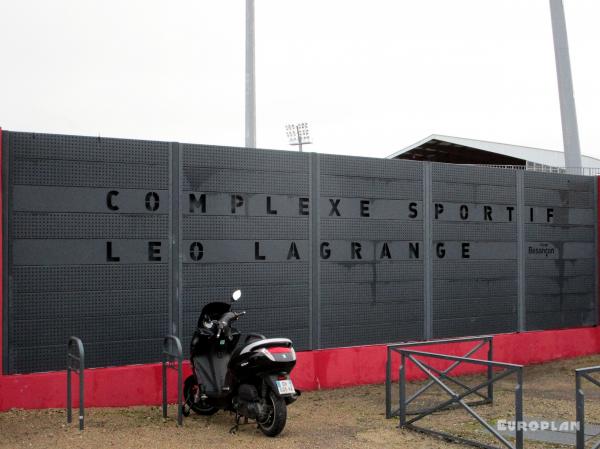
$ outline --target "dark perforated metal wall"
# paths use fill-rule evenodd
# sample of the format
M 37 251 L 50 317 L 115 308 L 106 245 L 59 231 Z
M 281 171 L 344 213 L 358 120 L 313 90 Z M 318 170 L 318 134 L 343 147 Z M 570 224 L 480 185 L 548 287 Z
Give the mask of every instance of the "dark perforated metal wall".
M 445 164 L 432 164 L 432 220 L 433 268 L 433 337 L 442 337 L 504 332 L 517 330 L 518 283 L 517 272 L 517 199 L 516 171 L 487 168 L 476 168 Z M 458 245 L 458 251 L 451 255 L 448 249 Z M 468 248 L 463 257 L 463 243 Z
M 289 152 L 248 150 L 243 148 L 229 148 L 187 144 L 181 146 L 182 156 L 181 201 L 182 207 L 181 241 L 183 258 L 182 285 L 182 328 L 186 349 L 202 306 L 211 301 L 228 299 L 234 289 L 241 288 L 244 296 L 239 306 L 249 313 L 236 324 L 242 331 L 251 331 L 273 336 L 282 335 L 292 338 L 299 349 L 309 349 L 310 292 L 309 287 L 309 212 L 308 208 L 309 198 L 309 155 Z
M 65 369 L 65 343 L 71 334 L 82 338 L 86 346 L 86 363 L 90 366 L 103 366 L 156 361 L 156 350 L 161 338 L 168 330 L 169 281 L 168 248 L 169 224 L 169 153 L 167 143 L 8 132 L 4 132 L 5 204 L 5 279 L 5 331 L 7 335 L 4 366 L 5 373 L 17 373 Z M 163 258 L 159 261 L 148 261 L 148 241 L 156 244 Z M 150 191 L 157 195 L 156 210 L 146 209 L 146 197 Z M 110 210 L 107 204 L 109 192 L 113 192 Z M 107 260 L 109 242 L 111 251 L 113 261 Z
M 596 282 L 596 203 L 595 178 L 566 175 L 556 176 L 540 173 L 525 173 L 524 184 L 526 255 L 525 262 L 526 296 L 526 329 L 550 329 L 595 324 L 597 317 Z
M 240 307 L 249 312 L 238 324 L 242 330 L 292 338 L 299 350 L 522 330 L 582 326 L 596 323 L 596 182 L 593 178 L 430 163 L 172 143 L 6 132 L 3 136 L 4 251 L 3 372 L 18 373 L 64 369 L 65 342 L 71 334 L 84 339 L 88 366 L 105 366 L 158 361 L 161 337 L 168 333 L 181 336 L 186 350 L 202 306 L 211 301 L 226 300 L 236 287 L 244 290 Z
M 320 347 L 330 347 L 377 343 L 390 341 L 419 339 L 423 337 L 423 199 L 422 164 L 408 161 L 355 158 L 324 155 L 319 157 L 320 181 L 320 239 L 322 250 L 320 265 Z

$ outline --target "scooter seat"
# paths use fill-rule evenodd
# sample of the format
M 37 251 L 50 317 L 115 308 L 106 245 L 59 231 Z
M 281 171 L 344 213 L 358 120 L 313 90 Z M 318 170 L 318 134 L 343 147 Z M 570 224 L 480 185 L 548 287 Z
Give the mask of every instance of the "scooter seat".
M 237 346 L 232 353 L 231 358 L 232 359 L 233 359 L 240 355 L 241 351 L 248 345 L 253 342 L 261 340 L 265 340 L 266 338 L 264 335 L 255 333 L 250 333 L 245 336 L 243 343 Z
M 275 346 L 283 346 L 291 348 L 292 344 L 291 340 L 284 338 L 260 338 L 262 339 L 257 339 L 237 348 L 232 355 L 232 360 L 237 357 L 261 348 L 267 348 Z

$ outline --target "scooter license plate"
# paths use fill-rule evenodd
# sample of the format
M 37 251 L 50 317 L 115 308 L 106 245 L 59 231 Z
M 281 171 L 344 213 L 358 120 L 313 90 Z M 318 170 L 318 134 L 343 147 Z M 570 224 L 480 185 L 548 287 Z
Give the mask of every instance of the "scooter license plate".
M 295 390 L 293 384 L 291 380 L 284 380 L 280 381 L 276 381 L 276 383 L 278 390 L 279 394 L 291 394 L 295 393 Z

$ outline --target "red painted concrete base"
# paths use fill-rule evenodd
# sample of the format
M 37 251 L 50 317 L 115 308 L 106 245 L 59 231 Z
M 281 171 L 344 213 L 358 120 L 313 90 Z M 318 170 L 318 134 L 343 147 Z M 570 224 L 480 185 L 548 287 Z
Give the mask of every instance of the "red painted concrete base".
M 363 384 L 383 383 L 385 379 L 386 345 L 366 346 L 331 349 L 298 353 L 298 362 L 292 377 L 297 388 L 304 390 L 344 387 Z M 494 359 L 498 361 L 528 365 L 560 359 L 600 353 L 600 327 L 506 334 L 497 335 L 494 340 Z M 149 364 L 109 368 L 88 369 L 85 373 L 85 392 L 86 406 L 100 406 L 158 405 L 161 401 L 161 364 Z M 60 408 L 66 405 L 66 375 L 64 371 L 24 375 L 0 376 L 0 411 L 16 408 Z M 473 343 L 460 343 L 443 347 L 427 346 L 427 352 L 442 351 L 447 354 L 462 355 L 473 347 Z M 169 402 L 176 402 L 176 370 L 169 370 Z M 482 371 L 484 367 L 461 365 L 452 373 L 465 374 Z M 416 379 L 418 374 L 413 365 L 407 368 L 407 379 Z M 397 375 L 399 361 L 397 356 L 392 371 Z M 483 350 L 471 357 L 485 358 L 486 354 Z M 433 366 L 444 367 L 448 362 L 431 363 Z M 190 366 L 186 363 L 184 377 L 190 373 Z M 74 402 L 79 395 L 74 387 Z

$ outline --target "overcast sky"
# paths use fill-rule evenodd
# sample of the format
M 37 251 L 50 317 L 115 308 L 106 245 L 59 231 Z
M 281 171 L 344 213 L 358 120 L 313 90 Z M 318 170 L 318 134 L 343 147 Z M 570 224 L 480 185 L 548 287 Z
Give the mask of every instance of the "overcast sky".
M 308 121 L 314 141 L 310 151 L 382 157 L 434 133 L 554 149 L 563 149 L 548 0 L 256 0 L 257 146 L 289 150 L 284 127 L 287 122 Z M 244 145 L 244 0 L 135 1 L 129 0 L 0 0 L 0 127 L 11 130 L 124 137 L 239 146 Z M 600 158 L 600 0 L 564 0 L 569 38 L 582 153 Z

